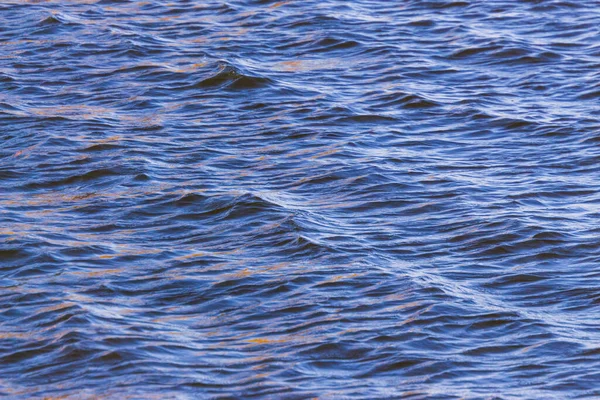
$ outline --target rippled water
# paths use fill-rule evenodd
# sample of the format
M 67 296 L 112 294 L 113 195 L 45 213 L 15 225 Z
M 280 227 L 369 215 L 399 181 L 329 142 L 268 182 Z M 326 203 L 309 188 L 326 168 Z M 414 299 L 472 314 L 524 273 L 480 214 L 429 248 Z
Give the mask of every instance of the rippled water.
M 299 1 L 234 0 L 230 1 L 3 0 L 0 9 L 0 394 L 10 398 L 265 398 L 278 399 L 503 398 L 589 398 L 600 395 L 600 1 L 307 0 Z

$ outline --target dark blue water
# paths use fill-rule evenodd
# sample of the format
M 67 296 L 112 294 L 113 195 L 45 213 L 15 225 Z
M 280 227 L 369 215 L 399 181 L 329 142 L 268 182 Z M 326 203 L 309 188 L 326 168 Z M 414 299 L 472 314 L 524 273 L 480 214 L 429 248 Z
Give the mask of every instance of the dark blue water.
M 230 1 L 5 0 L 0 3 L 0 394 L 8 398 L 265 399 L 560 399 L 600 397 L 600 1 L 307 0 L 301 1 L 234 0 Z

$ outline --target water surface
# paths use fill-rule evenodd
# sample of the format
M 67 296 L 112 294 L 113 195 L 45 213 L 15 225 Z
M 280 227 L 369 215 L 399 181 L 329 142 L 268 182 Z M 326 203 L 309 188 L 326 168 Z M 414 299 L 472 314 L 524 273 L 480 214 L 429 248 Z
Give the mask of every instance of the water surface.
M 8 398 L 88 398 L 443 399 L 592 398 L 600 395 L 600 147 L 600 1 L 305 0 L 299 1 L 233 0 L 229 1 L 3 0 L 0 7 L 0 393 Z

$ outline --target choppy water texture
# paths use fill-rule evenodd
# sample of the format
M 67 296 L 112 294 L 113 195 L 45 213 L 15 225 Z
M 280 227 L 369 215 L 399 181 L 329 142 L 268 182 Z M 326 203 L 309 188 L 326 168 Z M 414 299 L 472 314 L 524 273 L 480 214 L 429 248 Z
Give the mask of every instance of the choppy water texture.
M 600 395 L 600 1 L 341 1 L 218 1 L 3 0 L 0 9 L 0 394 L 10 398 L 176 398 L 365 399 L 590 398 Z

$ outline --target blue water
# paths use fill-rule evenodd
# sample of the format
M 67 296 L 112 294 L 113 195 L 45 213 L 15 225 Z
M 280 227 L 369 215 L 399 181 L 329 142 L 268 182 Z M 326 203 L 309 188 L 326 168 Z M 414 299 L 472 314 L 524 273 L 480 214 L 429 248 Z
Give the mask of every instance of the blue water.
M 556 399 L 600 397 L 600 1 L 305 0 L 165 1 L 87 0 L 5 0 L 0 5 L 0 395 L 9 398 L 209 399 Z

